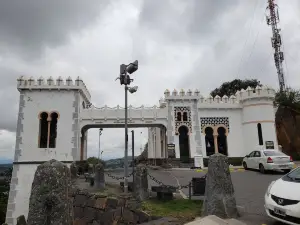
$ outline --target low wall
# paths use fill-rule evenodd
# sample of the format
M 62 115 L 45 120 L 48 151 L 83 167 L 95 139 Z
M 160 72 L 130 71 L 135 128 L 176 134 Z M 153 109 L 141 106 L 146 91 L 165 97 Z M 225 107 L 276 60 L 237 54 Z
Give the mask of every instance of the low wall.
M 150 221 L 154 219 L 146 213 L 140 210 L 136 209 L 137 203 L 128 199 L 125 197 L 118 197 L 118 199 L 104 195 L 100 194 L 92 194 L 82 190 L 78 190 L 73 194 L 74 225 L 78 225 L 91 224 L 95 225 L 99 224 L 108 224 L 106 225 L 123 223 L 126 224 L 138 224 Z

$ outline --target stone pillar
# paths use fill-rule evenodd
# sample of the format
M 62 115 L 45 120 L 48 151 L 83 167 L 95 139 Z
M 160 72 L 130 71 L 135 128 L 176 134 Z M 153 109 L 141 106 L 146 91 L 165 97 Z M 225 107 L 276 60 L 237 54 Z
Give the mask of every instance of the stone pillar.
M 76 162 L 73 162 L 70 166 L 71 179 L 73 179 L 71 180 L 77 179 L 78 167 L 77 169 Z
M 195 152 L 196 155 L 201 155 L 203 156 L 202 148 L 201 137 L 201 132 L 200 119 L 198 111 L 198 102 L 199 101 L 195 100 L 192 106 L 193 118 L 192 116 L 193 126 L 193 130 L 194 134 L 195 142 L 196 147 Z
M 173 117 L 174 113 L 172 105 L 167 101 L 168 107 L 167 105 L 168 109 L 168 116 L 167 133 L 167 144 L 174 143 L 172 144 L 176 144 L 174 142 L 174 130 L 173 123 L 174 119 Z M 178 156 L 176 155 L 176 157 L 180 157 Z
M 64 164 L 56 160 L 52 160 L 38 166 L 36 171 L 32 185 L 32 189 L 30 197 L 28 219 L 28 225 L 39 225 L 43 224 L 52 225 L 64 224 L 69 225 L 73 224 L 73 207 L 71 185 L 71 176 L 69 168 Z
M 105 187 L 105 182 L 104 167 L 102 163 L 98 163 L 95 167 L 95 176 L 94 180 L 95 188 L 104 189 Z
M 223 218 L 236 218 L 239 216 L 236 204 L 236 200 L 234 194 L 234 188 L 232 183 L 228 160 L 227 156 L 217 153 L 209 157 L 207 177 L 206 180 L 205 196 L 203 206 L 203 211 L 202 216 L 214 215 Z
M 214 138 L 214 141 L 215 153 L 218 153 L 218 142 L 217 137 L 218 139 L 218 134 L 213 134 Z
M 148 199 L 149 195 L 148 190 L 148 174 L 147 169 L 145 165 L 139 164 L 138 166 L 137 164 L 135 176 L 134 189 L 135 196 L 139 201 L 143 201 L 147 199 Z
M 90 174 L 94 173 L 94 165 L 90 164 L 88 164 L 88 173 Z

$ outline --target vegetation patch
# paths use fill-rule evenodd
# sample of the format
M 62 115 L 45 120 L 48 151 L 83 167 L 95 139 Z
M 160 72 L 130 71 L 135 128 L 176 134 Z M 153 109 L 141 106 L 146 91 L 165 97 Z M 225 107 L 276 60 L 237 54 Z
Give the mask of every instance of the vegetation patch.
M 198 200 L 197 200 L 175 199 L 170 201 L 162 201 L 156 200 L 152 199 L 154 200 L 148 200 L 142 203 L 141 209 L 146 212 L 152 216 L 167 217 L 173 217 L 178 219 L 183 223 L 194 220 L 197 217 L 201 217 L 202 201 Z
M 121 194 L 123 193 L 119 185 L 118 184 L 114 184 L 106 183 L 104 190 L 99 191 L 95 191 L 96 194 L 104 195 L 110 197 L 117 197 Z

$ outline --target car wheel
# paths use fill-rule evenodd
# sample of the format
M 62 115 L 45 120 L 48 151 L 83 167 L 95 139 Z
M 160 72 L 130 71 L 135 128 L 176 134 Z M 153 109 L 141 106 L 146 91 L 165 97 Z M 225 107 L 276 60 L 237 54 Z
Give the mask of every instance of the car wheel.
M 261 164 L 259 164 L 259 168 L 260 172 L 264 174 L 265 173 L 265 169 L 263 165 Z
M 292 170 L 288 169 L 286 169 L 282 171 L 284 171 L 284 173 L 288 173 Z
M 246 171 L 248 168 L 246 162 L 243 162 L 243 166 Z

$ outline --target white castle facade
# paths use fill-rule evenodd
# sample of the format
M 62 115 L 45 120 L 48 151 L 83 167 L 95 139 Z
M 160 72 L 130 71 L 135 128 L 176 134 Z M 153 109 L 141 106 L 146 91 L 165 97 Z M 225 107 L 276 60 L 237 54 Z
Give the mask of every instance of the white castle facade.
M 242 157 L 252 151 L 259 146 L 264 146 L 266 141 L 272 142 L 277 149 L 277 141 L 275 127 L 275 116 L 273 102 L 275 94 L 275 90 L 265 87 L 258 87 L 254 90 L 250 88 L 240 91 L 233 96 L 213 97 L 204 98 L 199 91 L 178 91 L 174 90 L 171 94 L 167 89 L 158 106 L 148 107 L 141 106 L 137 108 L 129 106 L 128 111 L 128 127 L 148 127 L 148 159 L 162 159 L 170 157 L 167 148 L 168 144 L 175 144 L 175 159 L 184 162 L 191 160 L 196 156 L 201 156 L 205 158 L 214 153 L 219 152 L 232 157 Z M 17 87 L 20 93 L 14 163 L 7 212 L 6 222 L 10 225 L 16 224 L 16 218 L 20 215 L 27 216 L 32 182 L 36 168 L 40 164 L 51 159 L 55 159 L 70 164 L 74 161 L 85 160 L 87 156 L 87 144 L 88 128 L 124 128 L 124 108 L 118 106 L 113 108 L 106 106 L 98 109 L 91 104 L 91 96 L 86 86 L 79 77 L 74 82 L 70 77 L 66 80 L 59 78 L 55 80 L 51 78 L 46 79 L 40 78 L 36 80 L 32 78 L 27 79 L 21 76 L 18 80 Z

